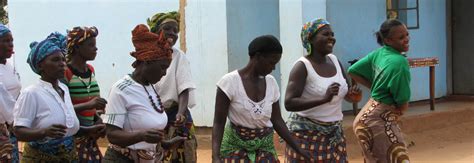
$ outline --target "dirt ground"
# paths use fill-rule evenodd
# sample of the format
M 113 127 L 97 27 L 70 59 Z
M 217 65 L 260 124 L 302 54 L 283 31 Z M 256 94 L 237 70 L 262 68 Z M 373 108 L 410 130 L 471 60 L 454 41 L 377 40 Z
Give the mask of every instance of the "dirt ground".
M 474 99 L 467 102 L 445 102 L 437 103 L 436 111 L 429 111 L 428 105 L 412 106 L 411 112 L 408 112 L 403 121 L 402 130 L 408 134 L 405 136 L 406 142 L 412 144 L 408 149 L 411 162 L 419 163 L 474 163 Z M 349 128 L 352 124 L 354 117 L 350 115 L 345 116 L 343 126 L 346 126 L 344 131 L 347 136 L 347 149 L 350 163 L 363 163 L 363 159 L 360 148 L 356 143 L 354 134 L 349 132 L 353 131 Z M 198 163 L 207 163 L 211 162 L 211 133 L 209 128 L 200 131 L 197 136 L 198 140 Z M 276 144 L 280 159 L 283 163 L 282 145 Z M 106 142 L 101 140 L 100 144 L 102 147 L 101 151 L 105 152 Z
M 474 163 L 474 122 L 469 122 L 446 128 L 441 128 L 414 133 L 407 135 L 407 140 L 410 142 L 414 142 L 414 145 L 409 148 L 409 155 L 412 162 L 431 163 Z M 199 140 L 198 155 L 198 163 L 206 163 L 211 161 L 211 140 L 210 136 L 199 135 L 198 140 Z M 358 146 L 354 143 L 348 142 L 348 149 L 349 161 L 353 163 L 363 163 L 363 157 L 358 153 L 361 153 Z M 278 151 L 280 160 L 283 161 L 282 151 Z
M 463 123 L 461 123 L 451 127 L 439 128 L 412 133 L 410 135 L 406 135 L 407 142 L 413 142 L 414 144 L 409 149 L 409 155 L 412 162 L 429 163 L 474 163 L 474 121 Z M 198 135 L 198 163 L 209 163 L 211 159 L 211 136 L 207 134 L 205 135 Z M 348 142 L 347 147 L 350 163 L 363 163 L 363 157 L 361 156 L 359 146 L 354 143 L 356 142 Z M 104 139 L 100 143 L 102 152 L 105 152 L 107 143 Z M 282 155 L 282 150 L 278 150 L 280 160 L 283 161 L 284 155 Z

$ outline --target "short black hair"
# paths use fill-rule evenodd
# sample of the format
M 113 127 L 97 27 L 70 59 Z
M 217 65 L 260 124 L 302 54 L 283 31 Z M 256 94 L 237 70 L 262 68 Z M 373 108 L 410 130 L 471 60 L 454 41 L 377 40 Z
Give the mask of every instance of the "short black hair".
M 391 29 L 394 27 L 402 25 L 405 25 L 402 22 L 396 19 L 389 19 L 385 21 L 384 21 L 380 27 L 379 31 L 376 32 L 377 43 L 382 46 L 385 44 L 383 39 L 388 37 L 389 34 Z
M 252 57 L 258 54 L 263 55 L 265 55 L 271 53 L 277 53 L 281 54 L 282 52 L 282 48 L 281 44 L 277 38 L 275 36 L 271 35 L 263 35 L 258 37 L 257 37 L 251 41 L 248 47 L 248 53 L 250 57 Z

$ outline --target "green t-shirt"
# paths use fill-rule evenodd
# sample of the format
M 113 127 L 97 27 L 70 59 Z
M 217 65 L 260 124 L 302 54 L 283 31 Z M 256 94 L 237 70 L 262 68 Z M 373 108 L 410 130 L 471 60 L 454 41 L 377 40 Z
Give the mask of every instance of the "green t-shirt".
M 351 66 L 348 71 L 349 73 L 363 77 L 372 83 L 371 90 L 371 97 L 375 100 L 390 105 L 400 105 L 406 103 L 410 100 L 410 82 L 411 78 L 407 59 L 396 50 L 388 46 L 383 46 L 364 57 Z

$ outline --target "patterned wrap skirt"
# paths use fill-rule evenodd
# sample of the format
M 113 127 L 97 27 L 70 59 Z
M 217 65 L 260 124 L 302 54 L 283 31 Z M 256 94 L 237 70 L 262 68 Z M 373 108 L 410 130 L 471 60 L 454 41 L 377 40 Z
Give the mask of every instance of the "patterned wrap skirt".
M 221 155 L 221 161 L 228 163 L 277 163 L 279 162 L 276 151 L 274 146 L 273 137 L 273 128 L 267 128 L 253 129 L 237 126 L 231 123 L 230 125 L 226 126 L 223 137 L 220 151 Z
M 102 162 L 105 163 L 162 163 L 163 161 L 163 149 L 161 148 L 161 144 L 157 144 L 156 150 L 154 151 L 140 150 L 121 147 L 117 145 L 111 144 L 110 143 L 103 158 Z
M 97 143 L 97 139 L 94 139 L 88 136 L 76 136 L 75 139 L 76 150 L 78 154 L 79 162 L 80 163 L 100 163 L 102 159 L 102 154 Z
M 363 153 L 366 163 L 409 163 L 409 158 L 405 142 L 402 136 L 401 130 L 399 126 L 399 114 L 394 106 L 390 106 L 376 101 L 371 98 L 359 113 L 354 121 L 353 128 L 359 143 L 363 150 Z
M 166 113 L 168 117 L 168 122 L 167 126 L 165 130 L 166 139 L 171 139 L 177 136 L 186 137 L 187 139 L 181 144 L 175 148 L 169 150 L 165 153 L 164 160 L 165 163 L 193 163 L 197 162 L 197 140 L 195 136 L 195 132 L 193 120 L 191 114 L 188 109 L 186 113 L 186 121 L 184 126 L 180 126 L 178 127 L 174 125 L 178 111 L 178 107 L 177 104 L 172 107 L 168 109 L 165 109 Z
M 347 163 L 347 155 L 345 138 L 343 134 L 342 126 L 340 121 L 332 122 L 324 122 L 311 120 L 305 117 L 300 116 L 295 113 L 291 113 L 287 122 L 287 125 L 292 134 L 293 139 L 294 139 L 299 147 L 308 152 L 312 155 L 312 160 L 309 162 L 326 163 Z M 308 161 L 303 157 L 294 151 L 291 147 L 287 145 L 285 152 L 285 162 L 290 163 L 296 163 Z
M 66 138 L 48 140 L 44 141 L 34 141 L 26 143 L 24 147 L 23 156 L 21 160 L 22 163 L 60 163 L 64 162 L 73 163 L 77 163 L 77 154 L 74 147 L 74 141 L 73 137 L 64 137 Z

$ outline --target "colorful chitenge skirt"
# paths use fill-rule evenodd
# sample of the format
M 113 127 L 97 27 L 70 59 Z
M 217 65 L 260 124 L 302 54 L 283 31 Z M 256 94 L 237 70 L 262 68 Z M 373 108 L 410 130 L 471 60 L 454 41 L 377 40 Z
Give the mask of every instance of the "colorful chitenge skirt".
M 241 163 L 274 163 L 279 162 L 276 151 L 274 146 L 273 137 L 273 128 L 269 128 L 253 129 L 237 126 L 230 124 L 225 129 L 222 141 L 220 152 L 222 161 L 232 163 L 236 162 Z
M 178 108 L 176 104 L 175 107 L 170 108 L 165 110 L 168 117 L 168 123 L 165 129 L 166 135 L 166 139 L 171 139 L 177 136 L 186 137 L 187 139 L 183 143 L 179 145 L 175 148 L 168 150 L 167 151 L 164 157 L 164 163 L 190 163 L 197 162 L 197 140 L 195 136 L 195 131 L 192 117 L 188 109 L 186 113 L 186 121 L 184 126 L 175 126 L 176 115 L 178 112 Z
M 38 141 L 34 141 L 26 143 L 24 147 L 23 156 L 21 160 L 22 163 L 61 163 L 65 162 L 72 163 L 77 163 L 77 154 L 74 147 L 74 141 L 73 137 L 64 137 L 66 138 Z
M 400 115 L 394 106 L 390 106 L 376 101 L 371 98 L 359 113 L 354 121 L 353 128 L 359 143 L 363 150 L 363 153 L 366 163 L 405 163 L 409 162 L 409 158 L 405 142 L 402 136 L 402 133 L 399 127 L 399 119 Z
M 101 152 L 97 143 L 97 139 L 92 138 L 84 135 L 85 136 L 76 136 L 75 139 L 76 150 L 78 154 L 79 163 L 100 163 L 103 157 Z
M 300 116 L 294 113 L 291 113 L 287 123 L 289 129 L 292 133 L 292 137 L 300 148 L 308 152 L 312 155 L 312 159 L 308 162 L 329 163 L 344 163 L 348 162 L 347 159 L 346 145 L 345 138 L 343 134 L 341 123 L 340 121 L 334 122 L 324 122 L 311 120 L 305 117 Z M 308 161 L 303 157 L 294 151 L 291 147 L 287 145 L 285 151 L 285 162 L 290 163 L 296 163 Z
M 162 163 L 163 157 L 163 149 L 161 148 L 161 144 L 157 144 L 156 149 L 155 151 L 150 150 L 134 149 L 127 148 L 112 144 L 109 144 L 107 150 L 103 159 L 103 163 Z

